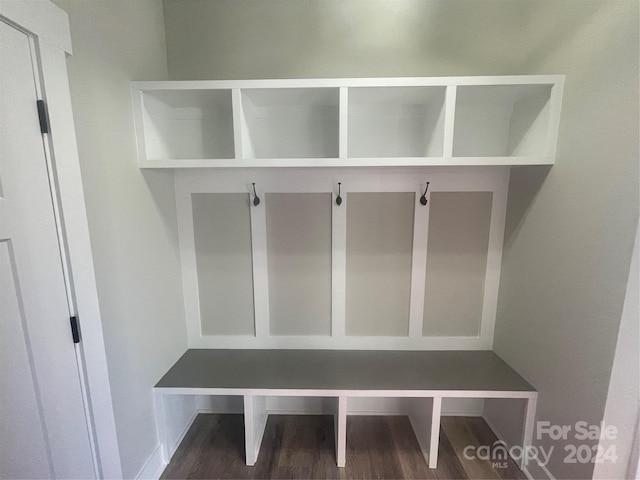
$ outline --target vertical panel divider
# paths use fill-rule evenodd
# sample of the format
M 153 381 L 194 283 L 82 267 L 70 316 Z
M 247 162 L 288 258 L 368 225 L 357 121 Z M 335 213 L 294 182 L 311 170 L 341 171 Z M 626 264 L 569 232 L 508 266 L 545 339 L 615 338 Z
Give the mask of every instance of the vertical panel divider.
M 348 156 L 348 87 L 340 87 L 339 92 L 339 157 L 345 160 Z
M 262 201 L 257 207 L 251 203 L 251 227 L 252 249 L 253 283 L 255 329 L 255 334 L 257 338 L 266 339 L 269 335 L 269 289 L 267 252 L 265 195 L 258 191 Z
M 426 183 L 421 184 L 416 194 L 416 198 L 414 214 L 414 230 L 412 260 L 411 283 L 409 318 L 409 337 L 414 338 L 418 338 L 422 336 L 423 328 L 427 254 L 428 240 L 430 201 L 430 190 L 426 195 L 428 202 L 425 206 L 421 205 L 418 200 L 423 193 Z
M 331 286 L 332 284 L 331 333 L 332 337 L 344 337 L 346 329 L 345 322 L 346 298 L 346 250 L 347 208 L 348 196 L 344 188 L 342 188 L 342 203 L 339 207 L 336 203 L 337 194 L 334 190 L 332 197 L 332 269 Z M 337 187 L 337 181 L 335 187 Z
M 455 112 L 456 108 L 457 86 L 453 85 L 449 85 L 446 90 L 445 101 L 445 117 L 444 132 L 443 155 L 444 158 L 453 158 L 454 126 L 455 128 Z
M 241 92 L 239 88 L 232 88 L 232 115 L 233 121 L 234 145 L 235 159 L 238 160 L 244 158 L 244 152 L 242 139 L 244 134 L 242 126 L 242 105 Z

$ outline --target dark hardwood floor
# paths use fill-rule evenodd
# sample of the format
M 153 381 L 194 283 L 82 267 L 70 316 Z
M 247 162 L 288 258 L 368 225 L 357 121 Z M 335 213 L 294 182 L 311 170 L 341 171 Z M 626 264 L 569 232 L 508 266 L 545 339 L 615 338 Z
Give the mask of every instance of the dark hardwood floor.
M 347 455 L 345 468 L 337 468 L 335 461 L 333 419 L 329 416 L 305 416 L 271 415 L 268 420 L 258 460 L 254 467 L 245 466 L 243 421 L 241 415 L 223 415 L 201 414 L 197 418 L 162 475 L 163 479 L 426 479 L 526 479 L 513 461 L 509 460 L 506 468 L 493 468 L 488 460 L 466 460 L 462 454 L 466 445 L 492 445 L 497 439 L 483 419 L 478 417 L 444 417 L 441 423 L 438 468 L 429 470 L 421 453 L 408 418 L 399 416 L 349 416 L 347 424 Z

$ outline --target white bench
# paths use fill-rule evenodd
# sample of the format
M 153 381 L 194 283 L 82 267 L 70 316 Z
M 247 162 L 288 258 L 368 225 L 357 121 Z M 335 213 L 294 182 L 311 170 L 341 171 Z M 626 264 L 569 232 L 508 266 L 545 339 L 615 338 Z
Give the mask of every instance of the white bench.
M 157 424 L 165 462 L 169 463 L 165 419 L 165 395 L 235 395 L 244 397 L 245 451 L 247 465 L 254 465 L 257 459 L 267 419 L 266 396 L 326 397 L 334 400 L 334 409 L 337 466 L 344 467 L 346 458 L 346 424 L 348 399 L 355 397 L 404 397 L 409 404 L 409 417 L 421 449 L 430 468 L 436 468 L 442 399 L 451 397 L 464 398 L 518 398 L 526 401 L 522 440 L 523 449 L 531 444 L 537 397 L 536 390 L 492 351 L 368 351 L 336 350 L 206 350 L 192 349 L 186 352 L 154 387 Z

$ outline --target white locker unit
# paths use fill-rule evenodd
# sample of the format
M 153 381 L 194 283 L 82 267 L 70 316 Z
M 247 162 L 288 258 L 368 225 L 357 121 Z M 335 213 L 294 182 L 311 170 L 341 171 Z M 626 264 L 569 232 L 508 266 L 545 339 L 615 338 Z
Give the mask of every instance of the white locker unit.
M 142 82 L 133 82 L 132 90 L 140 168 L 174 169 L 175 188 L 189 350 L 156 386 L 157 418 L 165 462 L 175 449 L 163 435 L 167 411 L 166 395 L 244 396 L 247 465 L 255 464 L 269 409 L 281 399 L 318 397 L 335 418 L 337 463 L 345 466 L 346 416 L 373 402 L 392 399 L 410 418 L 429 467 L 436 467 L 440 416 L 447 399 L 512 398 L 524 402 L 522 444 L 530 444 L 537 396 L 535 389 L 492 353 L 510 166 L 554 165 L 564 76 L 534 76 Z M 366 384 L 367 368 L 347 374 L 364 357 L 376 362 L 378 374 Z M 225 379 L 222 367 L 235 372 L 233 379 Z

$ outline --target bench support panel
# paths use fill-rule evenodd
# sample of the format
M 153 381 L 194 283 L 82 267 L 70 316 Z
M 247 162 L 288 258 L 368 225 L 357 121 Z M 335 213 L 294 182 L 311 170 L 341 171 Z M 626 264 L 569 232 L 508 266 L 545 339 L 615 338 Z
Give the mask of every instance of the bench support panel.
M 337 398 L 336 407 L 336 411 L 334 414 L 334 424 L 336 452 L 336 463 L 339 468 L 345 467 L 346 461 L 346 433 L 347 411 L 347 396 L 341 396 Z
M 266 397 L 262 396 L 244 395 L 244 414 L 245 436 L 245 447 L 246 465 L 251 466 L 255 465 L 259 454 L 261 444 L 265 429 L 268 416 L 266 408 Z

